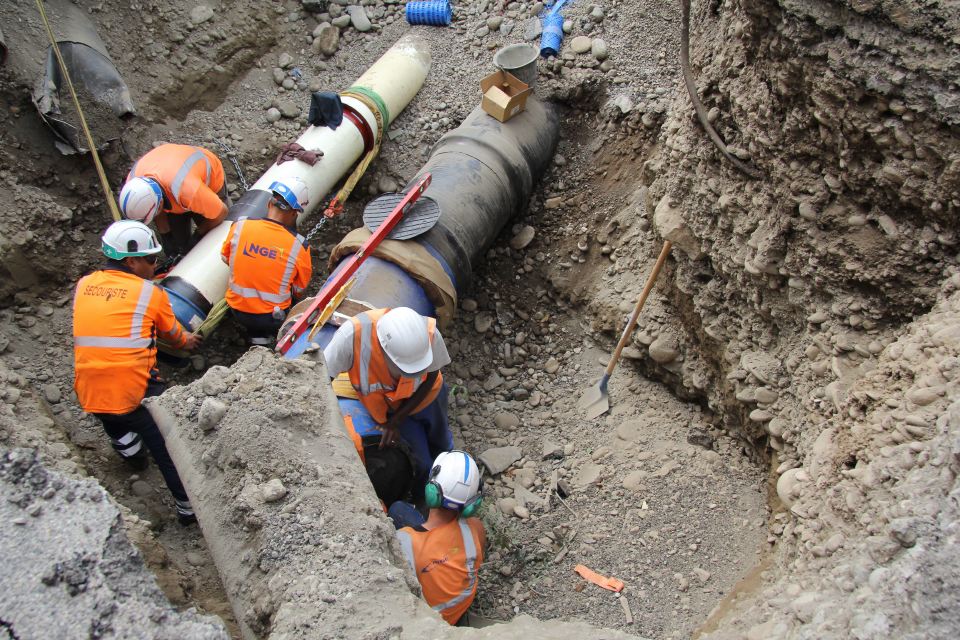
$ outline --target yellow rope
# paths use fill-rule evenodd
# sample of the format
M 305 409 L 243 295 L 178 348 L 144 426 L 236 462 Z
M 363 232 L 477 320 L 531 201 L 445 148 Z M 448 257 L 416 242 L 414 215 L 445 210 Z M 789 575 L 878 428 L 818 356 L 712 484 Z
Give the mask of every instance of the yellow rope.
M 377 134 L 374 145 L 360 161 L 332 201 L 329 208 L 333 211 L 333 215 L 338 214 L 344 203 L 349 197 L 359 180 L 379 153 L 384 133 L 385 122 L 384 117 L 376 103 L 364 94 L 348 90 L 341 93 L 341 96 L 354 98 L 364 104 L 374 115 L 377 125 Z
M 42 0 L 35 0 L 41 17 L 46 28 L 51 45 L 58 62 L 61 72 L 69 90 L 91 153 L 109 209 L 114 220 L 121 220 L 121 215 L 114 199 L 94 141 L 81 108 L 80 103 L 52 29 L 47 18 Z

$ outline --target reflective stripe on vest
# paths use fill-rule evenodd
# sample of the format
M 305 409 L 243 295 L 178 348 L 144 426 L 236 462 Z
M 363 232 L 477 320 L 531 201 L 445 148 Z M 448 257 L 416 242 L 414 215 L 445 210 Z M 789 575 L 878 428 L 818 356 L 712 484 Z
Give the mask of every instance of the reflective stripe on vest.
M 198 149 L 187 158 L 175 175 L 170 188 L 173 197 L 179 204 L 180 198 L 180 193 L 183 183 L 193 166 L 198 162 L 203 161 L 206 166 L 206 171 L 205 184 L 209 185 L 212 168 L 209 160 L 203 152 Z
M 74 341 L 75 347 L 126 348 L 147 348 L 153 345 L 153 337 L 141 337 L 146 313 L 154 291 L 154 285 L 148 281 L 143 281 L 136 306 L 132 315 L 129 337 L 97 336 L 75 336 Z
M 231 281 L 228 288 L 238 295 L 245 298 L 258 298 L 265 301 L 277 304 L 286 302 L 291 299 L 290 284 L 299 254 L 303 248 L 305 240 L 303 236 L 297 234 L 294 239 L 294 243 L 288 256 L 279 286 L 280 293 L 267 292 L 247 287 L 242 287 Z M 245 218 L 241 218 L 235 225 L 235 234 L 231 240 L 230 257 L 230 268 L 233 269 Z
M 476 566 L 477 554 L 476 546 L 472 531 L 466 519 L 459 518 L 458 523 L 463 541 L 466 560 L 467 571 L 469 576 L 469 582 L 467 587 L 459 594 L 450 600 L 433 606 L 432 609 L 437 612 L 456 606 L 471 596 L 475 588 L 477 581 L 477 568 Z
M 362 395 L 368 395 L 373 392 L 386 391 L 394 391 L 397 387 L 383 383 L 369 383 L 369 370 L 372 353 L 371 341 L 373 324 L 367 313 L 362 313 L 354 317 L 360 323 L 360 362 L 359 367 L 360 385 L 357 391 Z M 421 377 L 409 378 L 415 392 L 423 381 Z M 426 318 L 426 324 L 429 332 L 430 319 Z

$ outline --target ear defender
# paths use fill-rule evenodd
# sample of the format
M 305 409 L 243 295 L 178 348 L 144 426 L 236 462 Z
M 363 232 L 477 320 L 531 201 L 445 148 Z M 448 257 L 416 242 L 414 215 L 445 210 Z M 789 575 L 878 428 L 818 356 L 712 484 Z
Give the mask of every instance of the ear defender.
M 442 489 L 439 484 L 431 480 L 425 487 L 424 492 L 426 506 L 431 509 L 441 507 L 443 499 L 443 494 Z
M 460 513 L 462 517 L 468 518 L 474 516 L 480 508 L 482 503 L 482 495 L 480 493 L 464 505 Z

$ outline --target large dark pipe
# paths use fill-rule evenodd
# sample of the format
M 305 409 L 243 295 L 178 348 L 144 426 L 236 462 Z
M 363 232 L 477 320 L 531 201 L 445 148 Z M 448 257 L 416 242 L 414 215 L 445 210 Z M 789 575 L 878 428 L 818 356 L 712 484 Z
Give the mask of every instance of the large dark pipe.
M 546 169 L 553 155 L 558 137 L 557 108 L 531 98 L 524 112 L 503 124 L 477 107 L 458 128 L 444 135 L 437 143 L 428 161 L 411 183 L 427 172 L 432 173 L 432 182 L 425 194 L 440 203 L 442 214 L 437 225 L 417 241 L 436 250 L 452 270 L 457 288 L 461 291 L 470 280 L 478 259 L 485 253 L 507 221 L 525 206 L 537 182 Z

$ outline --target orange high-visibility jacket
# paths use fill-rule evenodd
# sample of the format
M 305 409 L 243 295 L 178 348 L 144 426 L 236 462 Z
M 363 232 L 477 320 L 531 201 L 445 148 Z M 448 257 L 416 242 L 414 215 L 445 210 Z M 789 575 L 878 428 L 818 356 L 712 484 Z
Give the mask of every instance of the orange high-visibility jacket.
M 147 177 L 155 179 L 161 186 L 170 207 L 163 210 L 167 213 L 178 214 L 189 212 L 197 213 L 209 219 L 215 219 L 220 213 L 223 204 L 217 194 L 224 186 L 225 178 L 222 164 L 215 154 L 203 148 L 176 144 L 163 144 L 148 152 L 136 162 L 126 178 Z
M 362 312 L 351 319 L 354 327 L 354 351 L 353 364 L 348 373 L 352 385 L 359 395 L 360 400 L 376 422 L 382 425 L 387 421 L 387 413 L 399 409 L 405 399 L 410 398 L 427 376 L 426 374 L 417 378 L 401 377 L 399 381 L 392 377 L 387 365 L 387 358 L 376 336 L 376 323 L 390 308 Z M 436 379 L 430 391 L 412 413 L 423 410 L 437 397 L 443 382 L 442 373 Z M 436 319 L 426 317 L 426 328 L 432 345 L 436 327 Z
M 230 267 L 230 279 L 226 296 L 227 304 L 235 310 L 253 314 L 269 314 L 276 307 L 287 309 L 292 305 L 292 297 L 300 295 L 308 284 L 312 274 L 312 264 L 310 251 L 301 235 L 292 233 L 280 223 L 266 219 L 251 220 L 241 219 L 234 223 L 221 248 L 221 257 Z
M 408 526 L 397 531 L 398 540 L 405 557 L 419 580 L 425 601 L 450 624 L 456 624 L 470 606 L 476 594 L 479 570 L 484 558 L 485 532 L 482 522 L 476 517 L 466 518 L 457 518 L 437 528 L 426 531 L 418 531 Z
M 89 413 L 126 414 L 136 409 L 145 395 L 151 370 L 156 367 L 156 339 L 158 335 L 177 347 L 185 346 L 186 335 L 173 313 L 167 293 L 163 289 L 129 272 L 113 268 L 94 272 L 82 278 L 76 288 L 73 311 L 75 381 L 74 386 L 81 408 Z

